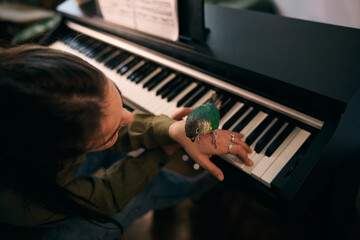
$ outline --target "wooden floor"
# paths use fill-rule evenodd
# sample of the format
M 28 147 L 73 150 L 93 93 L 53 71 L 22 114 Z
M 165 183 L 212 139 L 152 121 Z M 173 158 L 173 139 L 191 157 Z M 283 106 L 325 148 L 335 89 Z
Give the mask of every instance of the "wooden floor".
M 210 203 L 213 201 L 201 200 L 196 203 L 186 200 L 171 208 L 155 212 L 151 211 L 141 218 L 136 221 L 125 233 L 120 239 L 123 240 L 133 240 L 137 239 L 150 240 L 187 240 L 210 239 L 227 239 L 231 240 L 242 239 L 265 239 L 269 240 L 274 239 L 297 239 L 294 234 L 281 228 L 282 222 L 276 216 L 260 205 L 241 194 L 237 192 L 232 192 L 228 195 L 222 197 L 218 203 Z M 232 201 L 233 200 L 238 200 L 238 202 Z M 210 193 L 207 197 L 211 197 Z
M 118 240 L 209 240 L 215 239 L 228 240 L 295 240 L 304 238 L 299 236 L 299 232 L 291 229 L 285 221 L 258 202 L 236 188 L 220 184 L 208 192 L 198 201 L 185 200 L 174 207 L 159 211 L 151 211 L 134 222 L 133 224 Z M 349 236 L 342 238 L 351 240 L 360 239 L 360 222 L 358 219 L 353 226 L 349 226 Z M 188 175 L 196 174 L 195 171 L 188 171 L 190 163 L 179 162 L 172 165 L 170 164 L 169 168 L 175 168 L 179 171 Z

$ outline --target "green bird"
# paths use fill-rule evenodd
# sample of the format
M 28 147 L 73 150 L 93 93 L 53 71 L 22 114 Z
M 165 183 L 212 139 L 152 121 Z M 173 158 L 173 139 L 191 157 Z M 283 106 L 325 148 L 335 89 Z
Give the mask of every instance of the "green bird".
M 215 130 L 219 128 L 220 117 L 219 108 L 221 104 L 221 100 L 215 93 L 207 102 L 197 107 L 190 112 L 186 120 L 185 129 L 186 136 L 190 138 L 193 143 L 196 138 L 200 139 L 200 135 L 211 134 L 213 139 L 213 143 L 216 148 L 216 139 Z

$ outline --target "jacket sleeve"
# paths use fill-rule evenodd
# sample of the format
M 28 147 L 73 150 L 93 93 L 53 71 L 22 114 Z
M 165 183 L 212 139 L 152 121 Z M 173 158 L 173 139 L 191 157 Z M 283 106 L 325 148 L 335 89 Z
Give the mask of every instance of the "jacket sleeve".
M 169 126 L 176 121 L 164 115 L 155 116 L 149 113 L 146 113 L 136 110 L 133 113 L 133 121 L 125 127 L 121 128 L 119 132 L 119 136 L 117 141 L 112 148 L 114 150 L 125 152 L 136 150 L 140 148 L 153 149 L 162 145 L 166 145 L 176 143 L 169 136 Z
M 129 201 L 143 191 L 153 178 L 170 159 L 160 148 L 158 148 L 153 150 L 147 151 L 138 158 L 133 158 L 131 157 L 123 159 L 115 163 L 106 170 L 103 176 L 99 177 L 91 175 L 82 177 L 76 179 L 67 186 L 71 191 L 88 199 L 97 206 L 98 206 L 101 211 L 108 214 L 113 214 L 120 211 Z
M 106 214 L 113 214 L 118 212 L 133 198 L 140 193 L 160 170 L 171 158 L 165 154 L 161 148 L 157 148 L 152 150 L 147 151 L 137 158 L 130 157 L 122 159 L 115 163 L 106 170 L 103 176 L 88 175 L 76 178 L 66 184 L 66 187 L 75 194 L 88 200 L 97 206 L 96 208 L 82 201 L 75 198 L 78 202 Z M 0 203 L 2 207 L 0 209 L 0 221 L 2 221 L 17 226 L 42 228 L 64 223 L 70 219 L 62 214 L 57 214 L 24 200 L 22 197 L 15 193 L 7 191 L 2 191 Z

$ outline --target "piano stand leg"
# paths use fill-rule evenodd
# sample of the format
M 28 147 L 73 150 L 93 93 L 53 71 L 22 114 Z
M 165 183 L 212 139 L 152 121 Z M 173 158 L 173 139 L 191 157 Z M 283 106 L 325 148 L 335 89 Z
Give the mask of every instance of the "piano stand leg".
M 358 196 L 360 188 L 360 181 L 359 172 L 360 166 L 359 161 L 354 161 L 353 166 L 346 164 L 346 170 L 338 171 L 333 180 L 332 197 L 331 212 L 330 221 L 330 234 L 331 238 L 336 239 L 352 239 L 351 233 L 353 229 L 354 225 L 356 221 L 360 216 L 357 208 L 359 208 L 359 200 Z
M 328 178 L 328 181 L 322 185 L 317 187 L 318 194 L 308 207 L 304 209 L 303 215 L 298 213 L 291 216 L 290 220 L 294 229 L 300 237 L 299 239 L 358 239 L 360 232 L 359 228 L 360 218 L 360 179 L 359 175 L 360 163 L 357 161 L 346 161 L 343 167 L 337 168 L 334 174 Z

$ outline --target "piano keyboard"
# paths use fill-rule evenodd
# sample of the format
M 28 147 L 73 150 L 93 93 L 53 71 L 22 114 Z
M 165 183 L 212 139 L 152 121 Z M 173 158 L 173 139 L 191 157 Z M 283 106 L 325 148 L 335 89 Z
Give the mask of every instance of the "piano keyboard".
M 119 39 L 108 39 L 110 36 L 84 29 L 74 29 L 83 33 L 83 35 L 70 34 L 62 39 L 53 43 L 50 47 L 66 51 L 82 58 L 99 69 L 121 89 L 125 103 L 132 108 L 136 108 L 157 114 L 163 114 L 170 115 L 183 107 L 195 107 L 201 105 L 216 92 L 222 100 L 222 104 L 219 110 L 221 119 L 219 128 L 239 132 L 244 134 L 243 140 L 255 151 L 248 157 L 254 162 L 254 166 L 245 166 L 236 156 L 227 154 L 220 157 L 267 186 L 271 188 L 271 183 L 288 162 L 297 154 L 301 154 L 301 149 L 306 141 L 312 138 L 322 126 L 323 122 L 266 99 L 233 86 L 229 87 L 220 80 L 215 84 L 208 78 L 204 81 L 202 73 L 192 69 L 167 63 L 168 60 L 161 60 L 161 57 L 145 53 L 143 49 L 127 45 L 121 48 L 116 43 Z

